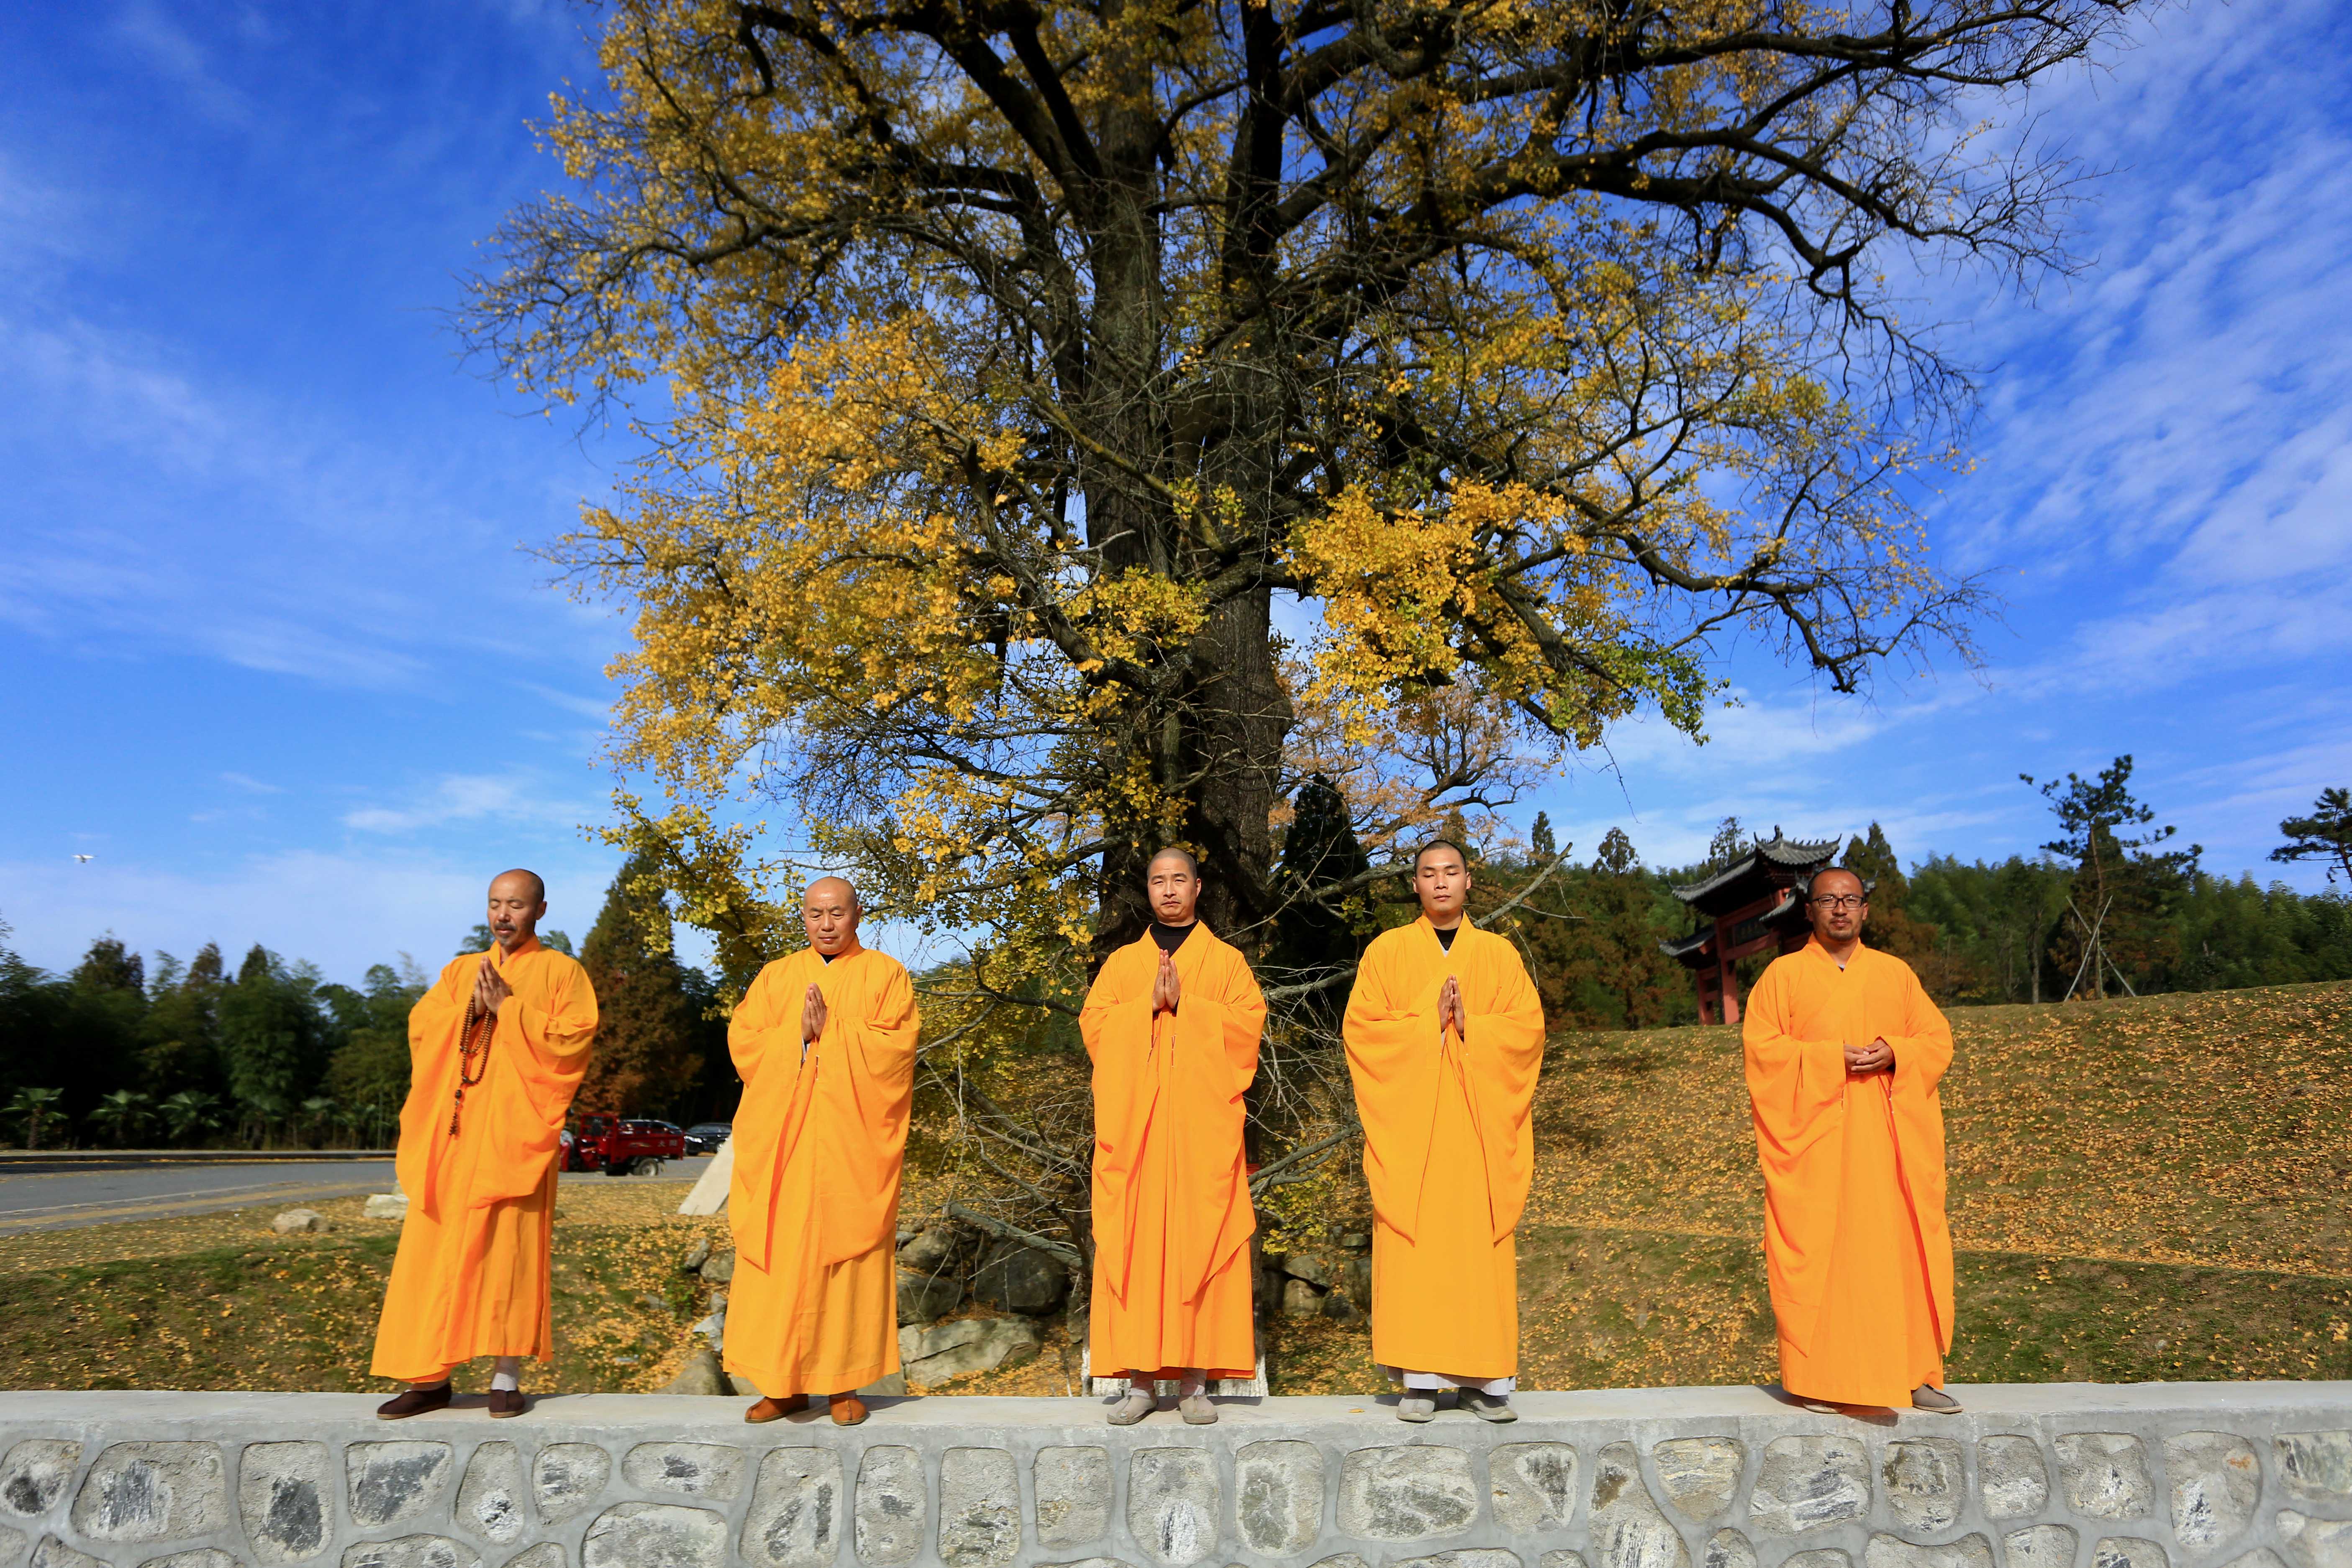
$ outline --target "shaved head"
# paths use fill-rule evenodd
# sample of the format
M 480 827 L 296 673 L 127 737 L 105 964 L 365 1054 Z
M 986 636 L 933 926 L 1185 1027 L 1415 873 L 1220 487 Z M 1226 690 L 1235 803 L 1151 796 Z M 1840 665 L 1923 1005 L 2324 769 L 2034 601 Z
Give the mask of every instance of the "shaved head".
M 488 887 L 487 921 L 499 947 L 509 953 L 534 935 L 537 921 L 546 911 L 544 881 L 536 872 L 516 868 L 495 876 Z
M 856 930 L 863 910 L 851 882 L 838 876 L 824 876 L 811 883 L 803 894 L 803 921 L 812 946 L 827 961 L 856 949 Z
M 536 873 L 526 868 L 512 868 L 499 874 L 492 879 L 490 886 L 493 891 L 511 879 L 518 879 L 528 891 L 530 901 L 542 904 L 547 897 L 544 880 Z
M 1158 849 L 1147 865 L 1146 897 L 1155 921 L 1172 927 L 1193 924 L 1201 884 L 1198 862 L 1189 851 L 1171 846 Z
M 1199 879 L 1200 869 L 1197 858 L 1188 851 L 1180 847 L 1171 846 L 1162 847 L 1156 851 L 1148 864 L 1147 875 L 1163 860 L 1171 859 L 1181 860 L 1195 880 Z

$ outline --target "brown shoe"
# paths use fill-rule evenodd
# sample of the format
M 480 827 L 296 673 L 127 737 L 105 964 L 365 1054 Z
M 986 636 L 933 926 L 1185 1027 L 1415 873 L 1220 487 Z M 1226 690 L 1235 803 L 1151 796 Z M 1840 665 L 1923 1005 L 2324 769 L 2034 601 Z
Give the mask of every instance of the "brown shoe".
M 854 1393 L 846 1393 L 829 1395 L 829 1407 L 832 1419 L 835 1425 L 846 1426 L 860 1424 L 867 1418 L 868 1409 Z
M 445 1409 L 451 1404 L 452 1385 L 446 1381 L 439 1385 L 426 1388 L 412 1387 L 379 1406 L 377 1412 L 378 1419 L 395 1420 Z
M 1958 1414 L 1963 1409 L 1960 1403 L 1947 1392 L 1929 1384 L 1922 1384 L 1912 1394 L 1912 1407 L 1916 1409 L 1942 1414 Z
M 803 1393 L 780 1400 L 773 1397 L 763 1397 L 745 1412 L 744 1421 L 755 1424 L 768 1423 L 807 1409 L 808 1398 Z
M 518 1416 L 528 1409 L 528 1398 L 519 1390 L 502 1390 L 493 1388 L 488 1394 L 488 1414 L 493 1419 Z

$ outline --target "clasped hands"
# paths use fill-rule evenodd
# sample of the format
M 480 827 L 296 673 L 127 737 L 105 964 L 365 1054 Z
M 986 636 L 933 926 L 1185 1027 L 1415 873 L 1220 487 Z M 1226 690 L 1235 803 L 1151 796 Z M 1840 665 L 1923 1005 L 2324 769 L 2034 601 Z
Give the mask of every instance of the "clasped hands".
M 1438 999 L 1438 1018 L 1441 1033 L 1450 1026 L 1458 1037 L 1466 1039 L 1466 1012 L 1457 977 L 1449 974 L 1442 985 Z
M 479 963 L 470 1000 L 472 1009 L 478 1016 L 497 1016 L 500 1004 L 513 993 L 489 955 L 485 954 Z
M 804 996 L 802 1022 L 803 1041 L 804 1047 L 817 1040 L 823 1032 L 828 1017 L 828 1011 L 823 993 L 815 983 L 807 985 Z
M 1846 1045 L 1843 1047 L 1846 1068 L 1850 1073 L 1857 1075 L 1894 1071 L 1895 1059 L 1892 1047 L 1881 1037 L 1866 1047 Z
M 1165 1012 L 1172 1015 L 1177 1011 L 1181 1001 L 1181 981 L 1171 954 L 1164 951 L 1160 955 L 1152 994 L 1154 1014 Z

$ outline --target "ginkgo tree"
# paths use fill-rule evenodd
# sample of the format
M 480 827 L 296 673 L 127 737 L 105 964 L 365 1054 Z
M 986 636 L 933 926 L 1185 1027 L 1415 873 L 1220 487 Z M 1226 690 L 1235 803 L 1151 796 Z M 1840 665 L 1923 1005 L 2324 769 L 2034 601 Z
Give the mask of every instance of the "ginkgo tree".
M 651 789 L 624 797 L 625 839 L 651 857 L 737 967 L 776 944 L 774 897 L 797 868 L 747 825 L 744 799 L 791 802 L 822 860 L 854 868 L 877 906 L 977 942 L 976 994 L 1039 996 L 1046 969 L 1137 933 L 1144 857 L 1171 840 L 1201 854 L 1212 926 L 1261 953 L 1296 905 L 1360 899 L 1402 840 L 1496 793 L 1496 773 L 1600 742 L 1612 722 L 1645 709 L 1697 735 L 1729 645 L 1746 637 L 1849 690 L 1885 659 L 1967 650 L 1976 589 L 1934 571 L 1910 500 L 1919 464 L 1943 461 L 1967 386 L 1885 280 L 1958 260 L 2033 272 L 2057 265 L 2071 171 L 2025 134 L 2021 95 L 2037 77 L 2091 57 L 2129 17 L 2131 0 L 612 0 L 601 24 L 603 81 L 557 98 L 548 131 L 572 184 L 509 218 L 470 308 L 473 342 L 539 395 L 627 408 L 649 439 L 617 498 L 551 548 L 586 592 L 634 605 L 614 760 Z M 1280 869 L 1288 801 L 1321 768 L 1348 800 L 1370 868 L 1320 881 Z

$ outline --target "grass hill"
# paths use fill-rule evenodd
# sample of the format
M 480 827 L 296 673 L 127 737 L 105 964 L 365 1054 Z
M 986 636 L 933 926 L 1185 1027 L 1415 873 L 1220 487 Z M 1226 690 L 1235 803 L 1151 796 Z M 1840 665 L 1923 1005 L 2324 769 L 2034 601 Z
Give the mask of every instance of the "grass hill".
M 1955 1382 L 2352 1377 L 2352 982 L 2073 1005 L 1956 1009 L 1957 1061 L 1946 1082 L 1952 1224 L 1958 1252 Z M 1523 1382 L 1533 1388 L 1769 1381 L 1776 1370 L 1759 1249 L 1761 1204 L 1735 1029 L 1677 1029 L 1556 1036 L 1537 1099 L 1538 1177 L 1521 1235 Z M 319 1205 L 339 1223 L 330 1235 L 274 1237 L 268 1210 L 0 1237 L 0 1374 L 13 1386 L 359 1388 L 395 1232 L 347 1202 Z M 667 1381 L 708 1292 L 676 1272 L 676 1257 L 696 1235 L 723 1236 L 723 1222 L 675 1216 L 677 1187 L 617 1182 L 567 1185 L 558 1208 L 557 1368 L 541 1387 L 643 1390 Z M 1271 1348 L 1279 1392 L 1376 1392 L 1364 1328 L 1278 1318 Z M 957 1384 L 957 1392 L 1065 1393 L 1067 1349 L 1052 1342 L 1037 1363 Z

